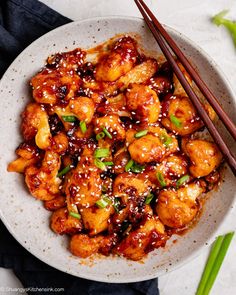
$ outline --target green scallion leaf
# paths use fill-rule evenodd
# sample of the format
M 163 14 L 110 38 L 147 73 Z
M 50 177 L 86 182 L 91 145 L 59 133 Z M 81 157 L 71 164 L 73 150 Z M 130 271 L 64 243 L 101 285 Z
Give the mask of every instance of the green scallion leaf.
M 151 202 L 154 197 L 154 195 L 150 193 L 149 194 L 146 198 L 145 200 L 145 204 L 147 204 L 147 205 L 151 203 Z
M 108 138 L 112 139 L 112 136 L 106 128 L 104 126 L 103 131 Z
M 163 132 L 160 136 L 160 139 L 165 146 L 168 147 L 172 142 L 172 137 L 171 137 L 164 133 Z
M 81 121 L 80 124 L 80 128 L 83 134 L 85 134 L 87 130 L 87 127 L 85 121 Z
M 109 162 L 102 162 L 107 166 L 113 166 L 115 164 L 112 162 L 107 161 Z
M 134 163 L 130 169 L 133 173 L 141 173 L 145 168 L 145 166 L 144 165 L 140 165 L 140 164 L 134 162 Z
M 101 132 L 96 135 L 96 139 L 97 141 L 105 137 L 105 133 L 103 132 Z
M 101 199 L 96 202 L 96 205 L 100 208 L 104 208 L 108 206 L 111 202 L 111 200 L 107 197 L 102 197 Z
M 119 214 L 119 207 L 120 203 L 119 198 L 115 198 L 114 201 L 114 202 L 113 206 L 117 214 L 118 212 Z
M 176 127 L 180 128 L 182 125 L 182 123 L 175 115 L 171 114 L 170 116 L 170 120 Z
M 190 177 L 188 174 L 183 176 L 179 179 L 178 180 L 176 183 L 176 187 L 178 188 L 179 187 L 187 181 L 188 181 Z
M 99 148 L 95 150 L 94 157 L 97 158 L 104 158 L 108 156 L 109 154 L 109 149 L 107 148 Z
M 73 212 L 69 212 L 69 215 L 75 218 L 80 219 L 81 219 L 81 215 L 78 213 Z
M 58 171 L 57 177 L 60 177 L 64 175 L 70 171 L 71 170 L 71 166 L 69 165 L 67 166 L 60 171 L 59 173 Z
M 94 161 L 94 163 L 96 166 L 98 168 L 104 171 L 105 169 L 106 171 L 106 166 L 100 159 L 96 158 Z
M 130 160 L 129 161 L 126 165 L 125 167 L 125 171 L 128 172 L 133 165 L 134 163 L 134 162 L 132 159 Z
M 219 236 L 216 240 L 213 245 L 209 256 L 203 273 L 197 290 L 196 295 L 208 295 L 213 285 L 219 271 L 224 259 L 232 239 L 234 235 L 234 231 L 229 233 L 223 236 Z
M 140 138 L 144 136 L 148 133 L 148 130 L 143 130 L 138 132 L 133 136 L 136 138 Z
M 63 121 L 68 122 L 75 122 L 76 121 L 76 117 L 74 116 L 62 116 Z
M 157 172 L 156 176 L 161 186 L 164 187 L 166 186 L 166 182 L 165 181 L 162 173 L 161 172 Z

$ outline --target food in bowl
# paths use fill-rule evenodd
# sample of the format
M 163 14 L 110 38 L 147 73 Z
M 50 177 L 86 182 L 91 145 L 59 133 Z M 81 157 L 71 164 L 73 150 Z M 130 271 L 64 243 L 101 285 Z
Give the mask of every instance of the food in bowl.
M 42 70 L 31 79 L 33 101 L 28 104 L 22 114 L 21 128 L 24 142 L 15 150 L 18 158 L 8 165 L 8 170 L 24 174 L 26 184 L 31 194 L 36 198 L 43 201 L 46 209 L 52 211 L 50 223 L 51 228 L 55 233 L 70 235 L 70 250 L 74 255 L 85 258 L 97 253 L 106 255 L 115 254 L 134 260 L 141 260 L 151 251 L 159 247 L 163 247 L 172 234 L 186 231 L 198 220 L 207 193 L 219 184 L 220 176 L 219 170 L 222 162 L 222 156 L 214 142 L 200 138 L 204 126 L 191 102 L 167 62 L 163 61 L 163 57 L 156 58 L 144 53 L 133 36 L 126 35 L 113 38 L 103 44 L 91 49 L 85 50 L 78 48 L 72 51 L 60 53 L 50 56 Z M 203 101 L 204 106 L 212 119 L 216 116 L 210 106 Z M 191 79 L 180 65 L 190 83 Z

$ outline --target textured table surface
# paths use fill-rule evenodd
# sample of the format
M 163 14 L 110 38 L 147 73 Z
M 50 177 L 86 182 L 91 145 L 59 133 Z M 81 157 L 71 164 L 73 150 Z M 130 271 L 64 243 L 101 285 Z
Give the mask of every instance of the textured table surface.
M 236 76 L 235 72 L 236 64 L 236 51 L 228 34 L 222 27 L 218 28 L 210 23 L 210 17 L 215 14 L 224 9 L 230 9 L 229 17 L 235 17 L 236 13 L 236 0 L 178 0 L 146 0 L 146 2 L 156 15 L 160 21 L 180 31 L 194 41 L 206 51 L 219 65 L 229 80 L 236 94 Z M 132 0 L 40 0 L 71 19 L 76 20 L 97 16 L 116 15 L 141 16 Z M 159 284 L 161 295 L 192 295 L 194 294 L 206 261 L 209 249 L 205 249 L 198 257 L 179 269 L 160 277 Z M 235 253 L 236 245 L 236 237 L 234 239 L 212 290 L 212 295 L 224 294 L 225 295 L 231 295 L 236 294 L 236 257 Z M 20 283 L 15 277 L 11 270 L 7 270 L 0 268 L 0 287 L 21 287 Z M 219 234 L 235 229 L 236 210 L 235 207 L 218 232 Z M 0 295 L 11 294 L 12 293 L 0 290 Z

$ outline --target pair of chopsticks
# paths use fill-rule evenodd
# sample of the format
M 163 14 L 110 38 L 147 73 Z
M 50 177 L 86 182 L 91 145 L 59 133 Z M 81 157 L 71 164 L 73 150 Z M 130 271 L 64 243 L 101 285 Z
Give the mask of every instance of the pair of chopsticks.
M 166 58 L 190 99 L 215 142 L 220 150 L 235 176 L 236 176 L 236 160 L 208 115 L 202 104 L 193 89 L 189 84 L 184 75 L 177 64 L 175 59 L 170 50 L 171 49 L 175 55 L 177 57 L 200 90 L 217 114 L 219 118 L 226 127 L 232 137 L 236 140 L 236 127 L 234 124 L 222 108 L 213 94 L 206 85 L 192 66 L 186 57 L 177 45 L 147 6 L 143 0 L 134 0 L 140 11 L 145 21 Z

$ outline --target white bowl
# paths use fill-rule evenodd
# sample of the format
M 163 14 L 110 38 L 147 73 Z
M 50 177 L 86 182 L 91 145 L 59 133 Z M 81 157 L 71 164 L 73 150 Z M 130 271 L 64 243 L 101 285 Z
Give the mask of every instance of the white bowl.
M 77 47 L 88 48 L 105 41 L 116 34 L 134 32 L 141 36 L 143 46 L 149 50 L 160 51 L 155 41 L 143 21 L 139 18 L 115 17 L 105 17 L 92 19 L 71 23 L 61 27 L 41 37 L 24 50 L 11 65 L 0 82 L 1 112 L 1 122 L 2 126 L 0 130 L 1 137 L 0 156 L 1 162 L 0 171 L 1 175 L 0 182 L 0 216 L 10 232 L 27 250 L 44 262 L 64 272 L 80 277 L 93 280 L 107 282 L 131 282 L 151 279 L 173 269 L 189 260 L 213 237 L 216 230 L 223 221 L 233 203 L 235 192 L 235 178 L 227 168 L 225 172 L 224 181 L 217 192 L 214 192 L 206 203 L 204 211 L 199 222 L 193 229 L 183 236 L 173 236 L 168 242 L 164 249 L 160 248 L 149 254 L 143 263 L 128 261 L 122 258 L 114 257 L 108 257 L 83 260 L 71 255 L 67 248 L 68 244 L 67 238 L 55 235 L 49 228 L 49 219 L 50 213 L 44 209 L 42 203 L 30 196 L 21 175 L 14 173 L 10 173 L 6 171 L 7 164 L 15 158 L 14 150 L 22 140 L 20 133 L 20 114 L 28 102 L 32 99 L 28 83 L 30 78 L 44 65 L 47 56 L 58 51 L 66 51 Z M 233 117 L 235 113 L 235 102 L 231 88 L 222 73 L 210 57 L 191 41 L 171 28 L 167 28 L 169 32 L 186 54 L 197 67 L 203 78 L 218 98 L 226 112 Z M 172 242 L 177 239 L 177 243 Z

